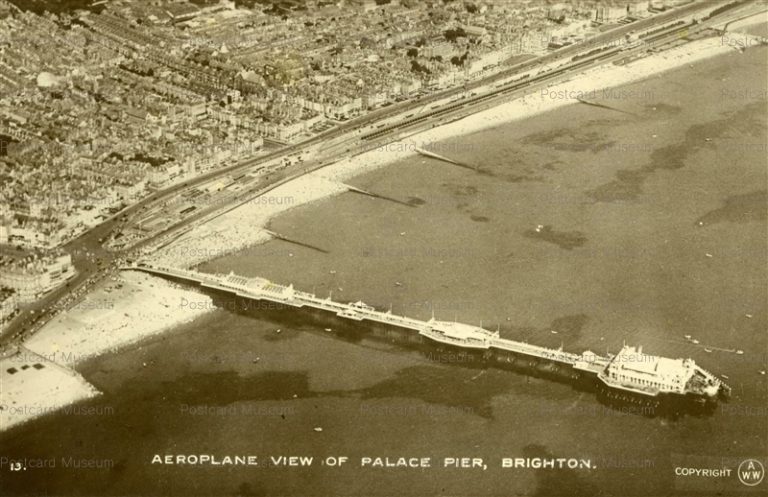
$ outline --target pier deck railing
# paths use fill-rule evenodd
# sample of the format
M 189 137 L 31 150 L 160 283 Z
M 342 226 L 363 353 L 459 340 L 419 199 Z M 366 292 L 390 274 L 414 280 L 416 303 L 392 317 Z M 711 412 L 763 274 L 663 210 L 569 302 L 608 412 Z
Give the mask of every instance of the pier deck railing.
M 244 298 L 264 300 L 299 308 L 305 306 L 330 312 L 345 318 L 371 321 L 413 330 L 424 336 L 460 346 L 464 343 L 462 339 L 448 335 L 444 335 L 434 330 L 434 325 L 440 323 L 433 320 L 425 321 L 359 306 L 335 301 L 330 298 L 321 298 L 309 293 L 295 290 L 292 285 L 286 286 L 271 282 L 262 278 L 247 278 L 233 274 L 225 275 L 202 273 L 190 270 L 141 263 L 123 268 L 159 275 L 162 275 L 197 283 L 204 287 L 233 293 Z M 472 343 L 471 347 L 494 348 L 575 366 L 586 371 L 597 371 L 607 364 L 608 359 L 598 356 L 587 356 L 501 338 L 489 331 L 476 327 L 469 327 L 477 330 L 469 336 Z

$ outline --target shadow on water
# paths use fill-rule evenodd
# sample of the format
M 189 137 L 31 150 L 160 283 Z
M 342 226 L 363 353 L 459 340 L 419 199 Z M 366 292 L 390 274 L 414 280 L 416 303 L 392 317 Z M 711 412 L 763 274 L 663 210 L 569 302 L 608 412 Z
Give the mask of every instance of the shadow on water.
M 415 207 L 419 204 L 415 204 L 409 200 L 410 201 L 405 201 L 392 197 L 353 187 L 351 187 L 347 190 L 351 193 L 370 197 L 372 198 L 386 201 L 409 207 Z
M 722 207 L 708 212 L 695 221 L 697 226 L 706 226 L 724 222 L 739 222 L 764 221 L 768 215 L 768 192 L 764 190 L 738 195 L 736 195 L 726 198 Z
M 511 379 L 502 375 L 477 373 L 468 378 L 465 374 L 446 373 L 445 369 L 429 366 L 418 366 L 398 371 L 395 378 L 383 381 L 371 387 L 357 391 L 363 399 L 378 399 L 390 397 L 405 397 L 419 399 L 430 405 L 446 406 L 446 411 L 475 415 L 488 419 L 493 419 L 492 401 L 494 397 L 508 393 L 511 387 Z M 433 361 L 440 361 L 436 357 Z M 430 408 L 424 410 L 429 412 Z
M 593 485 L 583 479 L 575 469 L 559 469 L 555 470 L 543 470 L 535 472 L 536 478 L 536 489 L 533 494 L 535 496 L 547 497 L 573 495 L 598 495 L 597 488 Z M 523 448 L 523 457 L 527 459 L 536 459 L 547 460 L 556 459 L 561 456 L 555 455 L 548 451 L 546 447 L 538 444 L 530 444 Z
M 306 248 L 322 253 L 329 253 L 326 249 L 304 242 L 286 236 L 269 230 L 266 230 L 272 237 L 278 240 L 294 245 Z
M 232 493 L 231 495 L 239 497 L 266 497 L 271 494 L 265 489 L 263 485 L 257 482 L 252 483 L 250 482 L 244 482 L 239 485 L 237 491 Z
M 162 390 L 163 396 L 168 403 L 184 404 L 182 403 L 224 406 L 241 401 L 290 400 L 294 395 L 305 397 L 312 395 L 306 373 L 296 372 L 282 372 L 268 371 L 247 376 L 241 376 L 233 371 L 210 373 L 194 373 L 156 384 L 156 388 Z M 139 385 L 135 395 L 146 395 L 146 386 Z
M 203 289 L 213 300 L 216 305 L 246 317 L 268 321 L 282 331 L 269 337 L 270 341 L 292 339 L 298 331 L 331 336 L 355 345 L 369 345 L 373 342 L 382 342 L 395 345 L 399 348 L 417 351 L 421 357 L 434 364 L 482 372 L 488 370 L 508 370 L 530 378 L 542 379 L 568 385 L 576 391 L 593 393 L 599 403 L 610 409 L 651 418 L 659 417 L 674 421 L 685 416 L 703 417 L 712 415 L 717 407 L 715 402 L 698 403 L 695 399 L 681 396 L 650 397 L 615 391 L 602 385 L 593 374 L 584 373 L 564 364 L 498 350 L 472 351 L 462 348 L 433 342 L 412 331 L 376 323 L 351 321 L 317 309 L 298 308 L 233 296 L 217 290 Z M 338 396 L 361 395 L 365 398 L 409 395 L 427 402 L 455 406 L 471 406 L 477 416 L 491 417 L 490 400 L 512 388 L 513 384 L 494 375 L 479 376 L 466 383 L 457 384 L 452 388 L 446 388 L 444 383 L 457 381 L 449 375 L 438 375 L 438 368 L 415 368 L 367 389 L 333 393 Z M 552 328 L 570 339 L 577 338 L 589 317 L 582 314 L 560 317 L 552 322 Z M 311 394 L 303 388 L 304 395 Z
M 591 101 L 581 98 L 576 98 L 579 102 L 586 105 L 604 109 L 612 111 L 637 117 L 637 114 L 622 109 L 597 102 Z

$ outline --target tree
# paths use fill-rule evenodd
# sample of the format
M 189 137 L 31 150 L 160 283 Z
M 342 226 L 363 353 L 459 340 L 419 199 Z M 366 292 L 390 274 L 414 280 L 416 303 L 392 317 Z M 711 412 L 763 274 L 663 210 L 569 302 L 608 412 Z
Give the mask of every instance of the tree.
M 454 43 L 456 39 L 460 37 L 466 37 L 466 32 L 462 27 L 458 27 L 454 29 L 449 29 L 444 32 L 444 35 L 447 40 Z

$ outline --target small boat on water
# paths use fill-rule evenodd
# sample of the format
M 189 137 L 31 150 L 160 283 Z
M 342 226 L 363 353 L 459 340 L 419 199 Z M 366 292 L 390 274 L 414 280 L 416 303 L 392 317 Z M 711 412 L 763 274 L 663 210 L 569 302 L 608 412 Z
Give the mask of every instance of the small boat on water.
M 708 348 L 704 348 L 704 351 L 708 353 L 711 353 L 712 351 L 712 350 Z
M 558 334 L 558 332 L 554 330 L 550 330 L 552 334 Z
M 333 330 L 330 328 L 325 328 L 326 333 L 327 332 L 331 332 Z
M 740 349 L 738 351 L 737 349 L 735 353 L 738 355 L 743 355 L 744 353 L 744 351 Z
M 685 336 L 684 334 L 684 338 L 687 340 L 690 340 L 691 339 L 691 335 L 687 334 Z
M 722 376 L 722 378 L 726 379 L 730 379 L 728 378 L 730 377 L 724 374 L 720 376 Z
M 696 339 L 693 339 L 692 342 L 693 344 L 697 344 L 701 343 Z

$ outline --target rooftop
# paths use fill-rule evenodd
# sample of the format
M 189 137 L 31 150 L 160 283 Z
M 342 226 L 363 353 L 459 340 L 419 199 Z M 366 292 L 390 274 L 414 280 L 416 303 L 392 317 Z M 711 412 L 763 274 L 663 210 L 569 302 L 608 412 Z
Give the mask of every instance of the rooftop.
M 437 321 L 433 319 L 428 322 L 431 324 L 433 330 L 438 331 L 458 339 L 468 339 L 472 338 L 477 339 L 482 339 L 494 336 L 494 334 L 482 328 L 457 322 L 453 322 Z
M 645 374 L 657 376 L 685 376 L 688 369 L 688 367 L 683 359 L 673 359 L 646 354 L 642 353 L 642 347 L 625 346 L 621 350 L 614 358 L 612 362 L 625 370 L 630 370 Z

